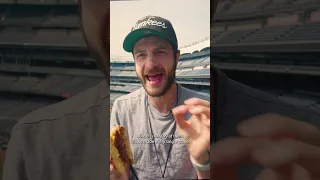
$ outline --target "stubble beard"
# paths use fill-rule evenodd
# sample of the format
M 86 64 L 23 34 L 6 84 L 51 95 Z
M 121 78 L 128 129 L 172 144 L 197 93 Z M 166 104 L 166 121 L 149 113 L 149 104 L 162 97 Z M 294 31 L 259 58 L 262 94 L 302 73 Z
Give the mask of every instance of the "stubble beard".
M 167 74 L 166 79 L 161 80 L 164 81 L 164 85 L 162 87 L 158 88 L 157 87 L 149 88 L 146 87 L 147 80 L 144 75 L 140 76 L 138 74 L 138 77 L 142 85 L 149 96 L 154 97 L 160 97 L 166 94 L 170 88 L 171 88 L 175 81 L 176 76 L 175 76 L 177 64 L 176 60 L 174 60 L 174 62 L 173 66 L 169 72 Z M 165 78 L 164 76 L 163 78 Z

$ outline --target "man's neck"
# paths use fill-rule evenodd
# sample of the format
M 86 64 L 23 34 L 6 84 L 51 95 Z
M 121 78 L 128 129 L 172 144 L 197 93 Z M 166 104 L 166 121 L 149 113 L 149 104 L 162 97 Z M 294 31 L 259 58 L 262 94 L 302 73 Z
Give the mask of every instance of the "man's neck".
M 165 114 L 167 114 L 169 111 L 173 106 L 177 98 L 177 88 L 178 88 L 176 83 L 174 83 L 171 87 L 163 96 L 157 97 L 152 97 L 148 95 L 149 101 L 153 107 L 157 109 L 160 113 Z

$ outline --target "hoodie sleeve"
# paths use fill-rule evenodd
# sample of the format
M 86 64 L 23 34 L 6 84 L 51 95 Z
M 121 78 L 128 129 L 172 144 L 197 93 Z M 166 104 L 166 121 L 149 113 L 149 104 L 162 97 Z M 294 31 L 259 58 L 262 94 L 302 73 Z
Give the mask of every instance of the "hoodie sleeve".
M 21 124 L 16 124 L 13 129 L 11 135 L 10 139 L 6 153 L 5 162 L 4 160 L 3 175 L 2 180 L 27 180 L 24 163 L 23 149 L 23 145 L 25 141 L 23 134 L 23 128 Z

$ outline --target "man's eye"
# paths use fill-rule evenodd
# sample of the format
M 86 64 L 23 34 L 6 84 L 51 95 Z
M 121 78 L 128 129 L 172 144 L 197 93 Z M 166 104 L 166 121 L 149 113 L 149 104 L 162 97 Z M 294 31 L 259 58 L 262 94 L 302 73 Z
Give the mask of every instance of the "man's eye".
M 137 57 L 144 57 L 144 54 L 137 54 Z

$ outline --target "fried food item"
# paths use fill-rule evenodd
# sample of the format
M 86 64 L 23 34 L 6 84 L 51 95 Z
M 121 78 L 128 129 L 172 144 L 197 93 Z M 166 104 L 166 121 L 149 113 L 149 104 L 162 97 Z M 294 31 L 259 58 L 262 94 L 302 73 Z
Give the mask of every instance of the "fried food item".
M 126 130 L 124 126 L 119 125 L 114 127 L 113 127 L 110 133 L 110 154 L 112 161 L 113 164 L 117 170 L 117 171 L 121 173 L 125 171 L 125 168 L 127 164 L 133 164 L 133 156 L 128 136 L 126 134 Z

